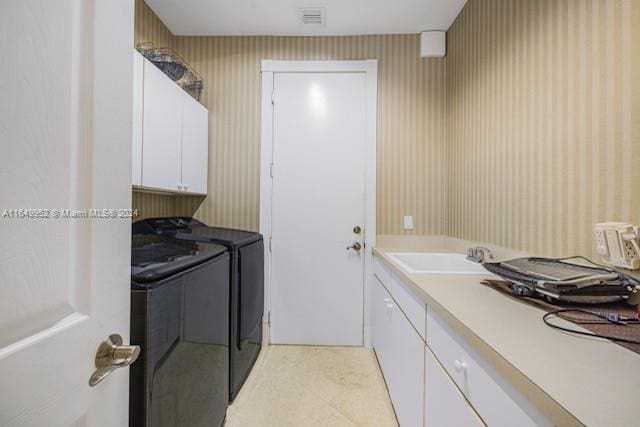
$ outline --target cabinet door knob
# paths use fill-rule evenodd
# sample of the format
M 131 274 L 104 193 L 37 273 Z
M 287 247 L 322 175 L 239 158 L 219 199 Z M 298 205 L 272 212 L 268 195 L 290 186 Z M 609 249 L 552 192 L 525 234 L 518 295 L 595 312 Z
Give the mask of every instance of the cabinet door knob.
M 466 362 L 458 360 L 455 360 L 454 363 L 454 369 L 458 372 L 462 372 L 466 371 L 467 367 L 467 366 Z

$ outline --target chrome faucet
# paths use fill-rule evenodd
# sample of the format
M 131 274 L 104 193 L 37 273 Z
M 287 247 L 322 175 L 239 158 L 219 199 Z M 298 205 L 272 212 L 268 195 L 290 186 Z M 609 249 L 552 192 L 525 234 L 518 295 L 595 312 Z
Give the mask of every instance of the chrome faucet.
M 479 246 L 477 247 L 469 248 L 467 251 L 467 255 L 466 259 L 473 262 L 480 263 L 484 263 L 488 259 L 493 259 L 493 254 L 491 250 L 485 247 Z

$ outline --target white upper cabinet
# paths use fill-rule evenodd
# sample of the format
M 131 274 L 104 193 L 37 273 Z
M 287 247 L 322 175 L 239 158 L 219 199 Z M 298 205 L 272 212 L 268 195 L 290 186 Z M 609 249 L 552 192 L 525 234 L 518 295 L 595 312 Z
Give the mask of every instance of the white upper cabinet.
M 133 109 L 132 144 L 133 148 L 132 153 L 132 185 L 142 185 L 142 160 L 143 138 L 143 93 L 144 71 L 144 57 L 134 49 L 133 66 Z
M 134 56 L 134 120 L 132 181 L 133 185 L 155 190 L 197 194 L 206 194 L 207 182 L 208 139 L 208 111 L 154 65 L 136 52 Z M 137 95 L 141 96 L 140 100 L 136 100 Z
M 207 190 L 208 138 L 208 110 L 184 91 L 183 94 L 182 146 L 182 183 L 184 187 L 184 191 L 195 193 L 205 194 Z
M 149 61 L 145 60 L 144 73 L 143 138 L 142 186 L 175 191 L 181 190 L 182 99 L 182 89 L 173 82 L 160 70 Z

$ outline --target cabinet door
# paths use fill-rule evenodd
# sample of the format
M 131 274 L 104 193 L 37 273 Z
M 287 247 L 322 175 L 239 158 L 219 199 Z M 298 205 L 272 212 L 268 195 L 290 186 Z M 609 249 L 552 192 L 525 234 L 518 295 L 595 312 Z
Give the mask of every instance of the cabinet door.
M 436 360 L 432 353 L 427 349 L 425 356 L 425 364 L 426 378 L 424 412 L 425 410 L 425 427 L 461 426 L 482 426 L 484 425 L 475 412 L 469 405 L 461 393 Z
M 181 160 L 182 116 L 183 90 L 150 62 L 144 59 L 144 86 L 143 139 L 142 186 L 177 191 L 181 190 Z
M 392 402 L 400 425 L 408 427 L 423 426 L 424 406 L 424 359 L 425 345 L 417 332 L 393 300 L 389 304 L 389 329 L 388 333 L 390 338 L 389 353 L 388 386 Z
M 143 139 L 143 93 L 144 71 L 144 57 L 134 49 L 133 56 L 133 125 L 132 129 L 133 133 L 132 138 L 132 185 L 142 185 L 142 161 Z
M 387 382 L 387 373 L 389 369 L 389 349 L 390 333 L 388 329 L 390 312 L 388 306 L 391 300 L 386 293 L 386 291 L 378 279 L 375 277 L 374 282 L 372 300 L 372 342 L 384 377 Z
M 184 91 L 183 93 L 182 136 L 182 183 L 184 186 L 184 190 L 188 192 L 205 194 L 207 190 L 208 143 L 208 110 Z

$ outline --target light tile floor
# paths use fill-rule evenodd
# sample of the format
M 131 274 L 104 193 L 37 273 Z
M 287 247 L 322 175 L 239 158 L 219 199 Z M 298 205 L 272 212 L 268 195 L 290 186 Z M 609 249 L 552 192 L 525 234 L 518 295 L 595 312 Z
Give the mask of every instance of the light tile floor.
M 352 347 L 280 346 L 268 346 L 263 349 L 253 370 L 235 401 L 228 409 L 226 427 L 312 426 L 398 426 L 386 387 L 373 351 L 369 349 Z

